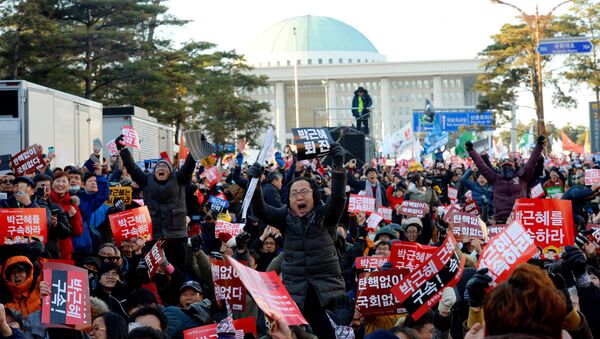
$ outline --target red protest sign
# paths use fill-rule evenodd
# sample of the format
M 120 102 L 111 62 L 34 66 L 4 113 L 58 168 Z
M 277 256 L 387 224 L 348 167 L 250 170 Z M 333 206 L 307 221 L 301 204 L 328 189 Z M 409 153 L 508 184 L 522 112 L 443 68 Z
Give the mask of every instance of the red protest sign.
M 422 218 L 425 214 L 425 208 L 426 204 L 425 202 L 410 200 L 406 200 L 402 202 L 400 214 L 407 216 L 412 217 Z
M 7 245 L 25 243 L 29 243 L 32 238 L 36 238 L 45 244 L 47 240 L 47 217 L 45 208 L 9 208 L 7 209 L 0 209 L 0 245 Z
M 398 284 L 402 279 L 402 273 L 398 270 L 384 270 L 386 271 L 368 272 L 360 274 L 358 279 L 356 305 L 359 309 L 361 313 L 367 316 L 393 315 L 406 313 L 406 309 L 400 307 L 400 303 L 396 297 L 391 292 L 392 287 Z
M 479 208 L 476 202 L 470 198 L 469 199 L 463 209 L 464 212 L 475 215 L 480 215 L 479 210 Z
M 574 244 L 574 236 L 573 232 L 574 228 L 573 222 L 571 201 L 554 199 L 523 199 L 516 200 L 513 210 L 514 219 L 519 221 L 525 228 L 527 232 L 534 240 L 535 244 L 545 249 L 550 246 L 559 248 L 565 246 Z
M 447 189 L 448 193 L 448 197 L 452 203 L 455 203 L 458 199 L 458 189 L 453 187 L 448 187 Z
M 424 245 L 415 242 L 399 241 L 393 241 L 389 260 L 395 268 L 408 271 L 416 268 L 430 258 L 433 253 L 437 250 L 437 247 Z
M 240 263 L 229 256 L 225 256 L 237 272 L 242 282 L 252 296 L 255 302 L 268 317 L 273 318 L 274 314 L 279 315 L 288 325 L 306 325 L 307 323 L 295 302 L 291 297 L 276 272 L 259 272 Z
M 600 170 L 598 169 L 586 169 L 585 172 L 585 185 L 596 185 L 600 184 Z
M 109 220 L 115 242 L 119 247 L 123 240 L 129 240 L 133 238 L 141 238 L 147 241 L 152 240 L 152 221 L 147 206 L 136 208 L 109 215 Z
M 490 240 L 490 241 L 483 249 L 478 265 L 478 269 L 487 267 L 493 279 L 491 285 L 495 286 L 499 283 L 507 279 L 512 271 L 520 264 L 526 262 L 537 252 L 537 248 L 533 241 L 524 228 L 518 221 L 515 221 L 503 229 L 502 232 Z
M 209 185 L 209 187 L 216 185 L 219 181 L 221 177 L 221 175 L 220 168 L 216 166 L 213 166 L 203 171 L 201 175 L 200 174 L 201 178 L 206 178 L 207 181 Z
M 444 210 L 444 214 L 443 221 L 448 224 L 450 224 L 453 216 L 454 212 L 460 211 L 460 208 L 455 205 L 445 205 L 443 206 Z
M 139 149 L 140 147 L 138 134 L 133 127 L 129 126 L 122 127 L 123 142 L 125 146 L 130 146 L 136 149 Z
M 375 207 L 375 198 L 355 194 L 351 194 L 349 200 L 348 208 L 348 212 L 352 213 L 353 212 L 363 212 L 370 213 L 374 211 Z
M 158 240 L 154 245 L 149 252 L 145 255 L 144 260 L 148 269 L 148 273 L 150 277 L 154 276 L 161 265 L 166 262 L 166 258 L 161 246 L 162 246 L 163 240 Z
M 188 329 L 183 331 L 184 339 L 206 339 L 217 338 L 218 335 L 217 330 L 218 324 L 212 324 Z M 233 320 L 233 326 L 236 331 L 236 339 L 239 331 L 242 336 L 248 334 L 252 334 L 257 338 L 256 321 L 256 317 L 249 317 L 245 318 Z
M 105 145 L 108 151 L 111 156 L 115 156 L 119 154 L 119 152 L 117 148 L 115 140 L 112 140 Z
M 34 173 L 45 166 L 45 162 L 42 156 L 41 151 L 40 153 L 37 144 L 29 147 L 23 150 L 11 157 L 10 161 L 10 165 L 17 176 L 22 176 L 30 173 Z
M 217 237 L 222 233 L 226 233 L 231 235 L 234 237 L 236 236 L 243 231 L 244 224 L 240 223 L 230 223 L 223 220 L 217 220 L 215 224 L 215 237 Z
M 454 155 L 455 156 L 451 156 L 450 161 L 451 159 L 451 165 L 454 166 L 459 166 L 461 164 L 461 160 L 460 156 Z
M 394 286 L 391 291 L 408 311 L 415 320 L 419 319 L 422 315 L 440 300 L 442 292 L 445 287 L 452 287 L 458 283 L 463 272 L 465 259 L 456 249 L 457 242 L 450 232 L 445 241 L 432 255 L 429 259 L 402 279 L 399 284 Z
M 488 227 L 487 226 L 488 234 L 488 238 L 490 239 L 502 232 L 502 231 L 506 226 L 506 224 L 495 224 Z
M 383 220 L 384 220 L 387 222 L 391 222 L 392 218 L 392 209 L 387 207 L 379 207 L 377 211 L 377 213 L 383 216 Z
M 370 232 L 374 231 L 377 225 L 383 220 L 383 216 L 377 213 L 372 213 L 366 221 L 367 223 L 368 228 Z
M 483 224 L 480 221 L 479 217 L 472 214 L 467 213 L 463 212 L 454 212 L 450 221 L 450 225 L 452 230 L 453 235 L 457 237 L 470 237 L 479 239 L 486 240 L 487 236 L 487 230 Z
M 224 300 L 230 305 L 232 310 L 243 312 L 245 309 L 247 291 L 239 277 L 237 272 L 233 268 L 226 260 L 220 260 L 211 257 L 211 266 L 216 299 L 220 301 Z
M 67 325 L 91 325 L 92 321 L 91 316 L 91 306 L 89 302 L 90 295 L 89 286 L 88 274 L 87 270 L 70 265 L 49 262 L 43 264 L 43 278 L 50 288 L 51 292 L 49 296 L 43 297 L 42 304 L 42 324 Z
M 356 271 L 371 271 L 379 268 L 388 261 L 388 257 L 376 256 L 367 256 L 363 257 L 357 257 L 355 261 Z
M 545 195 L 545 192 L 540 182 L 538 184 L 531 188 L 531 198 L 539 198 Z

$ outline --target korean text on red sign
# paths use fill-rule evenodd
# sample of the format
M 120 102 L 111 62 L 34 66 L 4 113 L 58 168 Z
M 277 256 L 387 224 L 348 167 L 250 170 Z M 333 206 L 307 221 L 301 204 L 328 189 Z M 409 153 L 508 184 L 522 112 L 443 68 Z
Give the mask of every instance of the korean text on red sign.
M 276 272 L 259 272 L 240 263 L 231 257 L 227 256 L 226 258 L 238 273 L 241 280 L 256 303 L 265 314 L 271 318 L 275 313 L 290 325 L 305 325 L 307 322 L 294 301 L 289 294 Z
M 220 301 L 225 301 L 230 305 L 232 310 L 242 312 L 245 310 L 246 298 L 246 289 L 239 278 L 238 274 L 226 260 L 222 260 L 211 258 L 211 266 L 216 299 Z
M 383 216 L 378 213 L 372 213 L 367 220 L 367 226 L 369 229 L 369 231 L 374 231 L 377 225 L 383 220 Z
M 355 260 L 356 271 L 370 271 L 375 270 L 379 268 L 388 261 L 388 257 L 378 256 L 365 256 L 361 257 L 357 257 Z
M 424 245 L 415 242 L 401 241 L 393 241 L 389 260 L 395 268 L 403 270 L 407 272 L 416 268 L 420 265 L 429 260 L 431 256 L 437 249 L 437 247 Z
M 585 172 L 585 185 L 599 185 L 600 183 L 600 170 L 598 169 L 586 169 Z
M 147 241 L 152 240 L 152 221 L 147 206 L 143 206 L 141 207 L 109 215 L 109 220 L 113 236 L 117 245 L 120 245 L 122 240 L 129 240 L 133 238 L 141 238 Z
M 25 243 L 31 242 L 31 238 L 36 238 L 45 244 L 47 240 L 47 217 L 45 208 L 9 208 L 7 209 L 0 209 L 0 244 L 7 245 Z
M 222 233 L 226 233 L 231 235 L 234 237 L 236 236 L 243 231 L 243 228 L 245 224 L 239 223 L 230 223 L 226 221 L 222 220 L 217 220 L 215 224 L 215 237 L 217 237 Z
M 294 143 L 297 148 L 298 159 L 300 160 L 309 159 L 328 154 L 331 148 L 331 144 L 333 144 L 332 138 L 328 130 L 323 128 L 292 128 L 292 131 L 294 139 Z
M 469 213 L 475 215 L 480 215 L 479 211 L 479 207 L 475 201 L 470 198 L 469 199 L 463 209 L 464 212 Z
M 148 269 L 148 273 L 150 277 L 154 276 L 159 268 L 166 262 L 166 258 L 163 250 L 162 249 L 162 245 L 163 241 L 159 239 L 153 246 L 149 252 L 145 255 L 144 260 Z
M 422 218 L 425 214 L 425 208 L 426 204 L 425 202 L 409 200 L 406 200 L 402 202 L 400 214 L 407 216 L 412 217 Z
M 68 325 L 91 325 L 91 309 L 89 301 L 90 296 L 88 275 L 87 270 L 66 264 L 49 262 L 43 264 L 43 280 L 50 286 L 51 292 L 50 296 L 45 296 L 42 301 L 42 324 Z
M 370 213 L 374 211 L 375 207 L 375 199 L 367 196 L 359 195 L 355 194 L 351 194 L 349 200 L 348 208 L 348 212 L 352 213 L 353 212 L 363 212 Z
M 499 283 L 507 279 L 512 271 L 520 264 L 526 262 L 537 252 L 537 248 L 532 239 L 528 234 L 525 229 L 518 221 L 514 221 L 506 227 L 484 247 L 481 257 L 478 263 L 478 269 L 487 267 L 493 279 L 491 285 L 495 286 Z
M 440 300 L 442 292 L 445 287 L 452 287 L 458 283 L 463 272 L 465 259 L 456 249 L 457 242 L 450 232 L 443 244 L 432 254 L 431 258 L 414 270 L 396 285 L 392 289 L 392 293 L 394 294 L 415 320 L 419 319 L 422 315 Z
M 140 147 L 138 134 L 133 127 L 129 126 L 126 126 L 122 128 L 123 141 L 125 145 L 126 146 L 130 146 L 136 149 L 139 149 Z
M 33 173 L 45 166 L 45 162 L 41 154 L 38 149 L 38 145 L 34 145 L 29 147 L 14 155 L 10 160 L 10 164 L 16 175 L 17 176 L 24 176 L 22 175 Z
M 402 279 L 402 273 L 398 270 L 384 270 L 386 271 L 369 272 L 361 273 L 358 279 L 356 305 L 362 314 L 367 315 L 393 315 L 407 312 L 401 305 L 397 298 L 391 293 L 391 288 L 399 283 Z
M 487 238 L 487 230 L 481 225 L 479 217 L 475 215 L 469 213 L 461 212 L 454 212 L 450 221 L 450 225 L 452 229 L 453 234 L 458 237 L 470 237 L 479 239 L 484 240 Z
M 119 152 L 117 148 L 115 140 L 112 140 L 105 145 L 108 152 L 111 156 L 115 156 L 119 154 Z
M 571 201 L 567 200 L 549 199 L 523 199 L 516 200 L 513 210 L 514 219 L 519 221 L 525 228 L 536 244 L 544 249 L 549 246 L 560 247 L 574 244 L 574 236 L 573 232 L 574 228 L 573 222 Z
M 458 199 L 458 189 L 453 187 L 448 187 L 447 189 L 448 193 L 448 196 L 452 203 L 456 202 Z
M 496 224 L 488 226 L 488 236 L 490 239 L 497 235 L 501 233 L 502 231 L 506 226 L 506 224 Z
M 183 331 L 184 339 L 210 339 L 218 337 L 217 324 L 212 324 L 188 329 Z M 233 326 L 236 332 L 235 334 L 235 338 L 243 338 L 245 334 L 252 334 L 257 338 L 256 321 L 256 317 L 249 317 L 247 318 L 237 319 L 233 320 Z

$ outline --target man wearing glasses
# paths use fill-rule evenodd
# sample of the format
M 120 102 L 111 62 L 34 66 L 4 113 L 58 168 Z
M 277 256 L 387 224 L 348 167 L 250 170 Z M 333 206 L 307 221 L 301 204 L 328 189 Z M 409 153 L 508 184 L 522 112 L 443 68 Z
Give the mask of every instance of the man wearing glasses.
M 5 193 L 7 194 L 7 198 L 11 196 L 13 192 L 13 182 L 15 178 L 15 174 L 8 172 L 10 173 L 7 173 L 1 177 L 0 178 L 0 192 Z
M 345 191 L 346 183 L 346 171 L 344 167 L 344 149 L 338 144 L 333 144 L 331 150 L 334 166 L 331 193 L 324 205 L 321 200 L 319 188 L 314 180 L 304 177 L 297 177 L 289 185 L 287 206 L 276 208 L 265 203 L 261 191 L 258 187 L 253 196 L 252 207 L 256 216 L 264 222 L 280 230 L 284 237 L 284 257 L 281 269 L 283 283 L 311 326 L 316 336 L 320 338 L 335 338 L 335 334 L 330 324 L 325 311 L 336 298 L 345 296 L 345 288 L 335 244 L 337 224 L 345 209 L 346 199 Z M 248 171 L 249 178 L 259 178 L 262 172 L 260 163 L 255 163 Z

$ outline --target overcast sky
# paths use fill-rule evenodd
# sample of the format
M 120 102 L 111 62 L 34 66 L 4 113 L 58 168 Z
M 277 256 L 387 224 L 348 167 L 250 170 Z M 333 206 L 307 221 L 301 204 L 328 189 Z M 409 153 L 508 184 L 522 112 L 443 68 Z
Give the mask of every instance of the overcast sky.
M 220 49 L 234 49 L 242 54 L 259 34 L 275 23 L 296 16 L 307 15 L 328 16 L 349 24 L 364 34 L 389 61 L 439 60 L 473 58 L 491 42 L 490 36 L 498 32 L 503 23 L 516 22 L 518 13 L 515 9 L 486 0 L 398 0 L 394 1 L 314 0 L 293 1 L 281 0 L 229 0 L 211 1 L 189 0 L 171 0 L 166 3 L 176 17 L 193 21 L 182 28 L 170 29 L 163 34 L 180 43 L 191 39 L 216 43 Z M 593 93 L 583 86 L 576 96 L 580 103 L 578 108 L 570 111 L 552 108 L 551 92 L 546 89 L 545 96 L 546 119 L 560 126 L 567 123 L 588 125 L 588 102 L 593 100 Z M 536 0 L 511 0 L 527 13 L 535 12 Z M 549 0 L 538 0 L 540 12 L 544 14 L 561 1 Z M 523 107 L 518 112 L 518 118 L 524 122 L 536 117 L 532 109 Z M 522 106 L 533 106 L 533 101 L 528 94 L 519 101 Z M 569 5 L 565 5 L 556 12 L 560 14 L 568 10 Z

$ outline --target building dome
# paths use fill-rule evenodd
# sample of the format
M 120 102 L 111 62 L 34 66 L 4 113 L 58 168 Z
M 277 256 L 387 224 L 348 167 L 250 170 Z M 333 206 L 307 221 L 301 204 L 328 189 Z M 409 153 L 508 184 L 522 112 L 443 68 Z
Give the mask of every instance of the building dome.
M 385 56 L 381 55 L 370 41 L 361 33 L 353 27 L 333 18 L 307 15 L 291 18 L 280 22 L 272 26 L 258 36 L 248 49 L 246 55 L 250 63 L 257 67 L 265 67 L 288 66 L 293 65 L 295 60 L 301 64 L 328 64 L 378 62 L 385 61 Z M 294 39 L 294 28 L 297 36 Z

